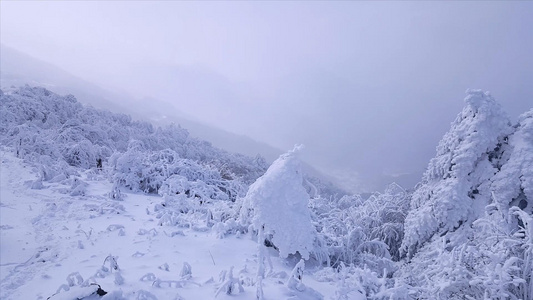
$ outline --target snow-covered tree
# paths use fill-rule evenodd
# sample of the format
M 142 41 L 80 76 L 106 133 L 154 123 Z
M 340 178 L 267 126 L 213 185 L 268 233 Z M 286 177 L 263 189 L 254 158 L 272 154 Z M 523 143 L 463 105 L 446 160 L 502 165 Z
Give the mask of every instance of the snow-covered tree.
M 490 179 L 498 170 L 502 156 L 502 149 L 507 142 L 507 137 L 512 131 L 509 119 L 500 106 L 489 93 L 485 93 L 480 90 L 467 90 L 466 105 L 451 125 L 451 129 L 446 133 L 438 145 L 436 157 L 431 160 L 421 182 L 413 193 L 411 204 L 411 210 L 405 221 L 405 236 L 402 247 L 410 256 L 436 233 L 443 234 L 457 230 L 465 222 L 470 223 L 482 215 L 484 207 L 489 203 L 491 195 Z
M 290 254 L 299 253 L 304 259 L 308 259 L 310 254 L 313 250 L 316 233 L 311 221 L 309 209 L 309 196 L 303 186 L 303 176 L 300 167 L 300 162 L 297 156 L 302 147 L 297 145 L 294 149 L 280 156 L 269 168 L 264 175 L 256 180 L 250 187 L 243 201 L 241 212 L 241 221 L 250 221 L 255 231 L 264 228 L 265 236 L 278 248 L 281 257 L 286 257 Z
M 517 206 L 530 214 L 533 214 L 533 108 L 520 116 L 515 132 L 509 137 L 508 160 L 504 162 L 500 172 L 494 177 L 491 187 L 494 199 L 500 210 L 507 211 L 510 206 Z
M 45 181 L 59 174 L 53 170 L 64 170 L 64 164 L 81 169 L 97 167 L 104 169 L 110 165 L 111 176 L 121 186 L 142 192 L 156 193 L 166 179 L 175 174 L 184 176 L 196 190 L 201 190 L 204 196 L 211 199 L 228 200 L 235 201 L 238 196 L 243 196 L 247 186 L 264 173 L 266 167 L 261 157 L 253 158 L 237 154 L 232 154 L 214 147 L 210 143 L 190 137 L 188 131 L 176 125 L 155 128 L 151 123 L 135 121 L 129 116 L 96 109 L 82 105 L 72 95 L 60 96 L 43 88 L 26 86 L 1 94 L 0 99 L 0 140 L 2 144 L 11 147 L 17 156 L 40 165 Z
M 531 110 L 520 116 L 518 124 L 512 127 L 496 102 L 486 93 L 471 90 L 466 100 L 467 104 L 439 145 L 437 157 L 432 159 L 422 181 L 414 192 L 410 211 L 405 224 L 406 231 L 402 246 L 412 257 L 395 273 L 395 277 L 414 287 L 413 292 L 416 297 L 422 299 L 530 299 L 533 294 L 533 233 L 531 204 L 533 175 L 533 114 Z

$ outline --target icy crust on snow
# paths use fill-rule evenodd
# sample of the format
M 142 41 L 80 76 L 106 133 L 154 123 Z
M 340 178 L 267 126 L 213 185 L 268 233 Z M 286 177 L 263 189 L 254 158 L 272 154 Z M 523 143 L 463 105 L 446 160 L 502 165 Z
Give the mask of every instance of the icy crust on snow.
M 444 136 L 438 145 L 436 157 L 431 160 L 420 184 L 413 194 L 411 205 L 413 209 L 406 218 L 403 246 L 404 250 L 421 245 L 437 232 L 453 231 L 464 222 L 475 219 L 489 202 L 491 194 L 489 179 L 498 171 L 502 148 L 506 142 L 506 138 L 512 131 L 509 119 L 501 107 L 489 93 L 485 93 L 480 90 L 467 90 L 466 105 L 451 124 L 451 128 Z
M 252 217 L 252 224 L 255 229 L 265 226 L 265 236 L 272 235 L 272 243 L 277 246 L 281 257 L 286 257 L 290 254 L 300 253 L 303 258 L 308 259 L 316 236 L 308 208 L 309 196 L 302 184 L 303 179 L 297 154 L 303 146 L 296 146 L 293 150 L 280 156 L 269 168 L 264 175 L 256 180 L 250 187 L 245 197 L 243 205 L 243 215 L 241 219 Z

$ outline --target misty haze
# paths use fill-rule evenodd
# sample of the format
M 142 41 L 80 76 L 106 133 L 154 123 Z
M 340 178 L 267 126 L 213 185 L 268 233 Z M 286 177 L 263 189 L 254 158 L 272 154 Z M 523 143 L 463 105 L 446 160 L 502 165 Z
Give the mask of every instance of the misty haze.
M 474 2 L 220 1 L 214 2 L 148 1 L 1 1 L 0 6 L 0 149 L 2 154 L 0 208 L 0 299 L 385 299 L 533 299 L 533 2 Z

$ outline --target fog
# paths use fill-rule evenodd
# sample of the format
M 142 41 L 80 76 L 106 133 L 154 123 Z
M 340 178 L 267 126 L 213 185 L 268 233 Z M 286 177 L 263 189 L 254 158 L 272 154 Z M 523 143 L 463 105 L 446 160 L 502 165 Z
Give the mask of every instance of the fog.
M 306 144 L 303 159 L 326 174 L 335 177 L 347 190 L 366 191 L 382 188 L 384 182 L 396 180 L 410 187 L 420 178 L 440 139 L 463 106 L 466 88 L 478 88 L 490 91 L 514 120 L 533 105 L 533 2 L 285 2 L 271 1 L 259 2 L 81 1 L 21 2 L 1 1 L 0 42 L 112 91 L 123 91 L 139 99 L 154 98 L 173 104 L 177 112 L 163 108 L 161 114 L 178 114 L 178 110 L 197 120 L 287 150 L 297 143 Z M 135 101 L 139 112 L 153 103 Z

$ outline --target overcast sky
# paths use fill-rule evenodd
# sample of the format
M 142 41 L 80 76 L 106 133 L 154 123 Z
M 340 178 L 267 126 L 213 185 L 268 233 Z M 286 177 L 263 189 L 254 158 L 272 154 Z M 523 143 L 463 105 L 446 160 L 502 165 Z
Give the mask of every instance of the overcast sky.
M 290 149 L 296 143 L 306 144 L 304 159 L 316 167 L 351 182 L 353 190 L 369 189 L 378 176 L 411 173 L 421 175 L 430 158 L 434 156 L 436 145 L 462 107 L 466 88 L 478 88 L 491 91 L 513 119 L 533 105 L 533 2 L 456 2 L 383 2 L 303 2 L 267 1 L 263 2 L 79 1 L 74 2 L 54 1 L 1 1 L 1 42 L 107 88 L 124 90 L 140 98 L 148 96 L 174 103 L 181 110 L 206 123 L 265 142 L 281 149 Z

